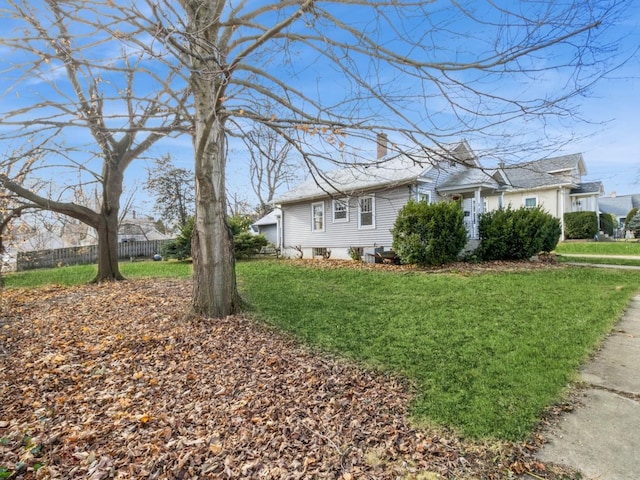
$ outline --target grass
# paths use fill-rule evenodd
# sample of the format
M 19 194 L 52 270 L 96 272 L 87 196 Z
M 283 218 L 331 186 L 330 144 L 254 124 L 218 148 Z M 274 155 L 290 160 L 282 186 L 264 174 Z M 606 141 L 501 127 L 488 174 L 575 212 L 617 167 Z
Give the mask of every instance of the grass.
M 403 375 L 415 385 L 416 395 L 411 411 L 417 421 L 454 428 L 464 435 L 476 438 L 523 439 L 531 433 L 546 408 L 559 399 L 576 374 L 578 368 L 608 332 L 640 285 L 640 272 L 583 268 L 476 274 L 429 274 L 414 272 L 311 268 L 288 262 L 253 261 L 237 263 L 237 272 L 240 289 L 256 315 L 318 348 L 352 358 L 366 365 Z M 5 279 L 8 287 L 79 283 L 90 280 L 95 273 L 95 267 L 83 266 L 9 274 Z M 177 262 L 122 263 L 123 274 L 128 277 L 189 277 L 192 265 Z
M 412 410 L 417 420 L 453 427 L 464 435 L 519 440 L 530 434 L 545 409 L 560 397 L 580 365 L 610 329 L 640 285 L 640 272 L 576 268 L 570 269 L 470 275 L 402 273 L 340 269 L 314 269 L 283 263 L 253 263 L 238 264 L 238 275 L 245 295 L 260 316 L 312 345 L 353 358 L 368 365 L 399 373 L 412 380 L 418 390 Z
M 636 255 L 640 256 L 640 243 L 636 241 L 596 242 L 588 242 L 562 242 L 556 247 L 555 252 L 560 255 L 564 253 L 569 254 L 590 254 L 613 255 Z
M 5 287 L 10 288 L 31 288 L 51 284 L 67 286 L 90 282 L 95 276 L 97 272 L 97 265 L 82 265 L 45 269 L 41 269 L 10 273 L 3 276 Z M 120 269 L 125 278 L 184 278 L 190 276 L 192 272 L 192 267 L 190 263 L 173 261 L 161 262 L 143 261 L 141 262 L 120 262 Z

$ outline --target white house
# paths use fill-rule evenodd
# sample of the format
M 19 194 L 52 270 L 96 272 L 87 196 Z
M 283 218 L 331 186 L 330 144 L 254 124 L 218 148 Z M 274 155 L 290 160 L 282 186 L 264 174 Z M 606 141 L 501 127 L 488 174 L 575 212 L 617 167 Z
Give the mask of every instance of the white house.
M 280 239 L 280 228 L 281 223 L 280 220 L 282 213 L 280 208 L 275 208 L 275 209 L 252 224 L 253 229 L 256 233 L 265 235 L 268 241 L 275 246 L 279 246 L 281 244 Z
M 391 158 L 379 156 L 377 161 L 327 173 L 324 179 L 312 179 L 289 191 L 276 200 L 281 209 L 279 246 L 285 256 L 295 256 L 301 251 L 306 259 L 330 254 L 331 258 L 349 258 L 349 249 L 363 250 L 375 247 L 390 249 L 392 242 L 391 230 L 400 209 L 412 198 L 430 203 L 446 200 L 457 200 L 462 204 L 469 240 L 478 239 L 478 220 L 482 213 L 510 205 L 515 208 L 540 206 L 562 221 L 564 213 L 583 210 L 598 211 L 598 198 L 602 192 L 601 182 L 582 183 L 581 178 L 587 171 L 581 154 L 570 155 L 490 169 L 484 169 L 465 140 L 444 151 L 421 151 L 411 154 L 402 154 Z

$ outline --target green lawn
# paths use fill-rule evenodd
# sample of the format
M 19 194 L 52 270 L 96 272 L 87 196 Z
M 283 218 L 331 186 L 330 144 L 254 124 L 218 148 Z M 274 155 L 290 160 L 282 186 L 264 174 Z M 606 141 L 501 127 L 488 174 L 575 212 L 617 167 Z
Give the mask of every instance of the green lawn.
M 591 254 L 614 255 L 636 255 L 640 256 L 640 243 L 636 241 L 596 242 L 588 242 L 565 242 L 559 243 L 555 250 L 556 254 L 561 254 L 565 253 L 572 254 Z
M 545 408 L 560 398 L 568 383 L 573 380 L 579 366 L 609 330 L 640 285 L 640 272 L 581 268 L 510 273 L 459 275 L 306 268 L 284 262 L 278 263 L 253 262 L 238 265 L 238 274 L 244 294 L 259 316 L 320 348 L 348 356 L 370 365 L 403 374 L 415 383 L 417 391 L 413 412 L 417 420 L 453 427 L 471 437 L 494 437 L 512 440 L 525 438 L 533 429 Z
M 521 440 L 529 435 L 546 408 L 561 398 L 580 365 L 610 329 L 640 285 L 640 272 L 586 268 L 474 274 L 423 273 L 419 272 L 313 268 L 286 261 L 251 261 L 237 263 L 238 284 L 255 315 L 293 334 L 303 341 L 322 349 L 352 358 L 367 365 L 404 375 L 415 385 L 416 396 L 412 409 L 416 421 L 451 427 L 468 436 Z M 7 275 L 6 282 L 9 287 L 50 283 L 68 284 L 91 280 L 96 267 L 69 267 Z M 122 263 L 122 272 L 129 277 L 189 277 L 192 265 L 175 262 Z
M 66 285 L 76 285 L 89 282 L 94 278 L 97 272 L 97 265 L 77 265 L 77 266 L 32 270 L 7 274 L 3 277 L 6 287 L 19 287 L 30 288 L 49 284 Z M 170 261 L 164 262 L 143 261 L 139 262 L 120 262 L 121 273 L 127 278 L 152 278 L 173 277 L 178 278 L 191 276 L 192 270 L 192 264 L 185 262 Z

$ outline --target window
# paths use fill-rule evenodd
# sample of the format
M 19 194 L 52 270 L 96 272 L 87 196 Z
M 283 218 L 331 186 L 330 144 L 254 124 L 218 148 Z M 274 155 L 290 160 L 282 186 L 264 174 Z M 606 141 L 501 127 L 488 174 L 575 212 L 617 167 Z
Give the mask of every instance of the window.
M 324 231 L 324 202 L 312 203 L 312 231 Z
M 529 197 L 524 199 L 524 206 L 528 208 L 533 208 L 537 206 L 537 197 Z
M 333 223 L 344 222 L 349 222 L 348 211 L 348 199 L 334 199 L 333 202 Z
M 359 198 L 358 205 L 359 213 L 358 211 L 359 223 L 358 227 L 364 229 L 371 228 L 375 228 L 375 197 L 371 196 L 367 196 Z
M 417 201 L 422 202 L 424 202 L 428 204 L 430 203 L 430 192 L 418 192 L 416 195 L 416 197 Z
M 313 247 L 312 250 L 312 256 L 314 257 L 318 257 L 329 258 L 328 254 L 330 254 L 330 250 L 329 252 L 326 247 Z

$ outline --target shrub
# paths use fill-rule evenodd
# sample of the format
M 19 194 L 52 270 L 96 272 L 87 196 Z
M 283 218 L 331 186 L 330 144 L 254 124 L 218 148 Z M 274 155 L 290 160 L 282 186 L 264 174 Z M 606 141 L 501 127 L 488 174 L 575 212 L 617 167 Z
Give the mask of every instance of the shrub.
M 624 222 L 626 227 L 627 224 L 628 225 L 631 220 L 638 212 L 638 208 L 634 207 L 628 213 L 626 217 Z
M 176 239 L 170 242 L 165 243 L 161 248 L 161 253 L 164 258 L 172 258 L 182 260 L 191 256 L 191 241 L 195 220 L 195 219 L 192 215 L 180 229 L 180 233 Z
M 237 258 L 244 258 L 252 256 L 260 252 L 262 248 L 268 245 L 268 241 L 264 235 L 253 235 L 246 230 L 251 223 L 248 217 L 234 216 L 229 219 L 230 228 L 233 234 L 234 244 L 234 253 Z M 164 258 L 171 258 L 182 260 L 191 256 L 191 242 L 195 219 L 194 217 L 190 217 L 186 223 L 181 229 L 180 233 L 176 239 L 163 245 L 161 252 Z
M 635 238 L 640 238 L 640 212 L 637 212 L 629 221 L 626 225 L 626 230 L 629 231 L 633 232 Z
M 529 258 L 543 251 L 550 251 L 554 249 L 558 242 L 561 232 L 559 220 L 544 211 L 539 207 L 533 208 L 522 207 L 516 210 L 509 207 L 505 209 L 501 209 L 481 215 L 479 225 L 480 244 L 477 253 L 484 260 L 519 260 Z
M 614 215 L 607 213 L 601 213 L 600 216 L 600 229 L 606 234 L 613 236 L 617 221 Z
M 572 212 L 564 214 L 565 232 L 567 239 L 592 239 L 598 233 L 598 220 L 596 212 L 590 212 Z
M 467 242 L 467 234 L 464 224 L 463 212 L 458 202 L 443 202 L 431 204 L 421 201 L 410 200 L 400 211 L 391 231 L 393 236 L 393 248 L 403 264 L 440 265 L 455 261 Z
M 360 247 L 356 247 L 350 246 L 348 249 L 348 254 L 351 259 L 355 261 L 362 261 L 363 249 Z
M 234 254 L 236 258 L 246 258 L 259 254 L 262 248 L 268 246 L 268 239 L 263 235 L 254 235 L 246 231 L 244 231 L 234 235 Z

